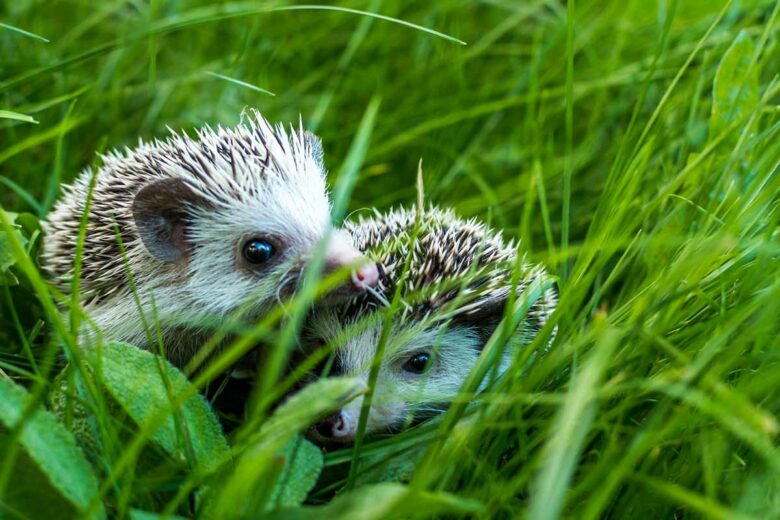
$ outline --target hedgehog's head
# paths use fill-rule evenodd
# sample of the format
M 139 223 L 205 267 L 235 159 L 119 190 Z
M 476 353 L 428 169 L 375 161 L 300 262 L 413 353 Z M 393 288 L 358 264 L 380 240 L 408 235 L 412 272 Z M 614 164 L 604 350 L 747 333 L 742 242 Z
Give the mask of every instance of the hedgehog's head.
M 347 234 L 333 227 L 320 142 L 315 136 L 300 129 L 287 133 L 282 126 L 273 128 L 259 116 L 234 130 L 202 131 L 199 142 L 177 137 L 171 143 L 172 159 L 182 175 L 158 179 L 142 188 L 135 196 L 132 206 L 133 219 L 144 248 L 171 276 L 184 303 L 195 306 L 197 312 L 219 317 L 245 305 L 262 313 L 273 303 L 290 296 L 298 286 L 304 269 L 316 252 L 323 251 L 325 273 L 343 269 L 346 280 L 338 291 L 353 295 L 376 283 L 378 275 L 375 265 L 360 254 Z
M 334 349 L 328 362 L 314 371 L 313 378 L 325 373 L 359 377 L 367 383 L 380 344 L 386 315 L 383 309 L 401 281 L 403 266 L 409 262 L 400 293 L 401 308 L 392 318 L 379 365 L 366 433 L 397 431 L 409 422 L 425 418 L 442 410 L 455 398 L 501 320 L 513 285 L 520 300 L 532 281 L 542 282 L 543 270 L 522 264 L 520 281 L 515 286 L 511 276 L 517 262 L 517 250 L 513 245 L 504 243 L 498 234 L 472 221 L 460 220 L 450 213 L 430 210 L 423 214 L 417 236 L 411 236 L 416 220 L 414 212 L 396 212 L 348 227 L 360 248 L 370 251 L 380 267 L 381 277 L 377 291 L 357 297 L 343 305 L 315 309 L 304 327 L 302 338 L 302 352 L 307 353 L 323 346 Z M 510 336 L 496 360 L 496 373 L 503 374 L 520 347 L 531 342 L 545 322 L 555 303 L 555 294 L 550 288 L 532 302 L 525 319 Z M 363 399 L 358 398 L 314 427 L 311 434 L 315 440 L 331 442 L 351 442 L 355 436 Z M 406 239 L 413 239 L 415 246 L 410 256 Z
M 407 318 L 395 320 L 388 335 L 379 367 L 365 434 L 397 432 L 408 422 L 416 422 L 441 412 L 456 396 L 482 351 L 493 329 L 491 324 L 492 318 L 500 319 L 501 308 L 495 307 L 495 316 L 484 316 L 484 321 L 474 320 L 434 324 Z M 383 325 L 382 313 L 374 313 L 358 320 L 344 320 L 335 308 L 324 308 L 310 319 L 306 326 L 307 342 L 310 346 L 318 344 L 337 345 L 334 354 L 316 369 L 316 374 L 341 375 L 355 377 L 368 384 L 372 364 L 376 356 Z M 326 443 L 348 443 L 354 440 L 363 403 L 362 395 L 319 423 L 309 432 L 313 440 Z M 499 367 L 502 373 L 511 362 L 512 348 L 505 348 Z

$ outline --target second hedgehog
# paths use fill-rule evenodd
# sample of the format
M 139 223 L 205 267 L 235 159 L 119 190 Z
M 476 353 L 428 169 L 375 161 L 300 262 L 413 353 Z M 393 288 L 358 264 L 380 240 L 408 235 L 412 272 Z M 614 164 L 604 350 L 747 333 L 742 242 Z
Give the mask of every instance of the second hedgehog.
M 44 266 L 63 291 L 70 291 L 82 214 L 87 213 L 79 298 L 105 339 L 128 341 L 142 347 L 155 341 L 154 320 L 159 323 L 169 358 L 179 365 L 187 361 L 210 327 L 241 310 L 247 319 L 257 319 L 277 301 L 293 293 L 313 251 L 326 235 L 330 237 L 325 255 L 326 272 L 350 266 L 356 268 L 351 285 L 352 294 L 377 282 L 377 268 L 363 258 L 343 231 L 333 230 L 320 141 L 300 127 L 287 132 L 282 125 L 273 127 L 256 111 L 235 128 L 200 129 L 197 140 L 175 134 L 165 141 L 141 142 L 137 148 L 104 156 L 102 167 L 95 173 L 88 169 L 66 191 L 45 224 Z M 90 205 L 87 198 L 94 180 Z M 127 255 L 122 254 L 120 237 Z M 134 300 L 134 288 L 140 300 Z
M 381 275 L 377 288 L 341 305 L 315 309 L 304 327 L 301 350 L 306 353 L 326 345 L 334 350 L 332 357 L 311 375 L 349 375 L 367 382 L 381 342 L 385 316 L 380 310 L 388 304 L 400 283 L 401 309 L 393 318 L 380 364 L 366 429 L 366 434 L 396 431 L 410 420 L 435 414 L 455 398 L 501 319 L 512 288 L 515 268 L 521 269 L 515 287 L 518 302 L 530 297 L 528 312 L 504 348 L 497 366 L 499 374 L 508 368 L 518 348 L 531 342 L 545 323 L 556 304 L 556 294 L 551 280 L 542 268 L 525 263 L 516 246 L 503 240 L 500 234 L 475 221 L 457 218 L 452 212 L 432 208 L 418 216 L 415 210 L 394 211 L 345 226 L 356 246 L 377 261 Z M 362 396 L 316 425 L 309 434 L 317 441 L 344 443 L 354 440 L 363 401 Z M 408 260 L 406 275 L 402 274 Z

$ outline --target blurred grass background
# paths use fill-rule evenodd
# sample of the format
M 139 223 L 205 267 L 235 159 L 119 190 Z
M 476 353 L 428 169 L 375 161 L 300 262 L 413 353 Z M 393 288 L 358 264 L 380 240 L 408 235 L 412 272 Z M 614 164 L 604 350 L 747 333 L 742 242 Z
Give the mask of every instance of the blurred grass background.
M 1 34 L 3 107 L 36 117 L 38 126 L 3 123 L 2 173 L 49 207 L 57 176 L 67 182 L 92 160 L 101 139 L 108 148 L 134 145 L 138 138 L 165 136 L 166 127 L 191 129 L 204 123 L 234 124 L 243 108 L 254 105 L 272 120 L 297 121 L 299 116 L 324 139 L 329 169 L 337 170 L 363 111 L 372 95 L 380 95 L 382 106 L 369 157 L 354 198 L 353 208 L 408 203 L 412 198 L 417 161 L 423 157 L 431 202 L 456 206 L 465 214 L 482 215 L 490 208 L 499 224 L 507 228 L 517 222 L 535 159 L 541 163 L 551 214 L 559 215 L 565 152 L 566 2 L 390 2 L 349 2 L 339 5 L 379 12 L 449 34 L 469 43 L 464 46 L 398 25 L 354 14 L 319 10 L 271 11 L 285 2 L 152 2 L 5 2 L 2 20 L 51 40 L 47 43 L 4 30 Z M 641 114 L 647 118 L 675 73 L 722 8 L 722 2 L 633 2 L 578 2 L 574 24 L 575 71 L 571 96 L 575 107 L 572 152 L 574 170 L 572 236 L 582 236 L 638 97 L 649 87 Z M 679 156 L 679 147 L 701 145 L 706 137 L 707 96 L 718 57 L 741 27 L 758 34 L 771 11 L 758 2 L 735 2 L 709 39 L 693 67 L 672 94 L 660 122 L 657 148 Z M 672 15 L 671 26 L 649 85 L 644 83 L 662 37 L 663 25 Z M 222 74 L 275 93 L 274 98 L 208 74 Z M 7 189 L 2 202 L 7 209 L 32 209 Z M 554 218 L 553 232 L 559 231 L 560 219 Z
M 234 125 L 244 107 L 257 107 L 271 121 L 302 121 L 323 138 L 327 167 L 338 172 L 367 105 L 374 96 L 382 101 L 350 209 L 413 204 L 418 160 L 423 159 L 427 200 L 485 220 L 522 239 L 529 256 L 562 277 L 557 346 L 539 369 L 508 384 L 464 435 L 457 451 L 440 451 L 447 464 L 425 459 L 415 482 L 486 501 L 485 516 L 525 514 L 550 519 L 565 511 L 576 517 L 667 517 L 692 512 L 714 518 L 745 514 L 780 516 L 778 428 L 775 416 L 780 411 L 778 213 L 779 179 L 777 2 L 688 0 L 466 1 L 405 2 L 385 0 L 338 2 L 328 6 L 370 11 L 448 34 L 468 45 L 390 21 L 321 6 L 289 10 L 290 2 L 100 1 L 12 0 L 0 7 L 0 109 L 33 117 L 36 123 L 0 118 L 0 206 L 44 218 L 61 186 L 94 160 L 96 149 L 128 146 L 166 134 L 166 127 L 189 130 L 204 123 Z M 0 321 L 0 350 L 15 355 L 43 315 L 24 280 L 18 285 L 4 284 Z M 748 40 L 722 102 L 732 113 L 713 116 L 713 82 L 739 32 Z

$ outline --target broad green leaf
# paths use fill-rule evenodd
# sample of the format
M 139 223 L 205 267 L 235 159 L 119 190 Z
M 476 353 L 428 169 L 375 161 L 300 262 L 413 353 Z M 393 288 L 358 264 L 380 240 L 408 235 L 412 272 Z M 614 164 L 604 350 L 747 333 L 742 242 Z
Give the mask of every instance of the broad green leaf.
M 161 368 L 170 384 L 171 398 L 191 389 L 191 385 L 183 374 L 167 362 L 152 353 L 124 343 L 110 343 L 103 348 L 101 378 L 112 397 L 142 429 L 159 416 L 160 410 L 171 409 L 171 400 L 166 390 L 166 383 L 161 374 Z M 177 429 L 176 418 L 170 413 L 152 435 L 154 441 L 177 460 L 186 460 L 188 451 L 187 442 L 191 443 L 192 454 L 195 458 L 194 465 L 207 471 L 227 453 L 228 447 L 220 425 L 210 406 L 202 396 L 196 393 L 181 405 L 179 412 L 185 431 L 181 432 Z
M 23 212 L 16 214 L 16 224 L 20 226 L 22 234 L 26 237 L 30 237 L 37 232 L 41 232 L 42 228 L 40 221 L 33 213 Z
M 18 438 L 20 445 L 8 485 L 2 500 L 5 505 L 18 512 L 24 517 L 35 518 L 78 518 L 98 492 L 98 482 L 81 450 L 77 446 L 73 437 L 56 419 L 50 412 L 40 409 L 27 418 Z M 27 396 L 26 390 L 5 379 L 0 379 L 0 447 L 4 456 L 8 447 L 7 430 L 15 426 L 22 416 Z M 101 505 L 92 517 L 105 519 L 105 512 Z
M 322 379 L 304 388 L 281 405 L 263 426 L 260 433 L 260 437 L 270 437 L 285 436 L 290 437 L 294 434 L 309 426 L 316 420 L 327 413 L 336 410 L 365 391 L 365 384 L 359 380 L 354 378 L 335 377 Z M 286 440 L 278 444 L 286 444 Z
M 298 506 L 303 503 L 309 492 L 317 482 L 323 466 L 323 453 L 317 446 L 300 436 L 295 436 L 279 455 L 285 459 L 285 467 L 272 492 L 268 510 L 273 509 Z
M 382 452 L 375 454 L 365 454 L 361 456 L 360 470 L 356 477 L 355 482 L 357 486 L 386 482 L 408 482 L 412 477 L 415 468 L 424 454 L 429 443 L 422 439 L 418 444 L 398 453 L 387 454 Z
M 296 507 L 303 503 L 309 492 L 317 482 L 323 467 L 323 455 L 320 449 L 300 435 L 295 435 L 282 449 L 274 453 L 262 441 L 243 452 L 225 485 L 218 488 L 219 500 L 212 503 L 207 497 L 205 510 L 201 512 L 204 518 L 217 518 L 250 517 L 281 508 Z
M 0 226 L 0 273 L 4 273 L 17 262 L 16 258 L 10 248 L 9 238 L 7 232 Z M 0 209 L 5 214 L 6 218 L 10 223 L 21 240 L 23 245 L 27 244 L 25 237 L 18 231 L 19 227 L 15 222 L 18 217 L 18 214 L 10 212 Z
M 78 378 L 68 378 L 69 366 L 66 366 L 60 373 L 53 382 L 49 397 L 49 405 L 51 410 L 62 424 L 69 430 L 88 459 L 96 468 L 100 468 L 100 461 L 105 455 L 100 435 L 100 429 L 95 415 L 85 406 L 84 398 L 87 394 L 82 379 Z M 118 404 L 111 402 L 107 404 L 111 407 L 108 411 L 109 416 L 119 408 Z M 122 418 L 126 417 L 122 411 Z
M 345 520 L 383 520 L 391 518 L 428 518 L 441 515 L 463 515 L 474 514 L 480 510 L 481 504 L 477 501 L 460 498 L 450 494 L 419 491 L 403 485 L 392 483 L 385 483 L 362 487 L 337 497 L 325 506 L 312 506 L 282 509 L 268 515 L 264 518 L 287 520 L 304 520 L 326 518 Z
M 0 208 L 0 211 L 4 211 L 5 215 L 18 239 L 29 255 L 35 255 L 30 251 L 41 231 L 40 223 L 36 217 L 29 213 L 14 213 L 5 211 Z M 0 280 L 2 280 L 10 286 L 15 286 L 19 284 L 17 277 L 11 269 L 16 263 L 18 259 L 10 248 L 8 233 L 0 225 Z
M 710 123 L 710 139 L 714 139 L 727 128 L 730 123 L 746 117 L 757 108 L 760 100 L 759 75 L 758 65 L 751 66 L 755 50 L 754 45 L 749 35 L 743 30 L 737 36 L 723 57 L 716 72 L 713 87 L 713 99 Z M 740 129 L 734 129 L 734 138 L 724 141 L 732 145 L 736 142 Z
M 272 416 L 248 442 L 248 446 L 241 451 L 230 474 L 210 489 L 214 496 L 203 501 L 207 509 L 202 513 L 205 518 L 227 518 L 256 515 L 274 508 L 277 497 L 282 500 L 281 506 L 287 501 L 301 496 L 310 479 L 315 481 L 321 467 L 321 456 L 314 455 L 310 448 L 306 448 L 301 461 L 296 457 L 292 465 L 300 467 L 286 468 L 290 463 L 285 453 L 295 443 L 298 433 L 309 427 L 315 421 L 329 412 L 338 409 L 365 389 L 365 385 L 361 381 L 351 378 L 324 378 L 306 387 L 278 408 Z M 289 496 L 285 496 L 285 474 L 300 475 L 300 489 L 288 490 Z

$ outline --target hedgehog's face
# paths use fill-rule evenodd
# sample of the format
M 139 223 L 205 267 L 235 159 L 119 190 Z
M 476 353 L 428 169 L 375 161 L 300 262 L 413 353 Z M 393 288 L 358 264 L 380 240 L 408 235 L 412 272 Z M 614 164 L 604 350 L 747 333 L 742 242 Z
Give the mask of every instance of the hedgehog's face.
M 352 277 L 342 287 L 343 293 L 357 292 L 376 283 L 378 276 L 375 264 L 368 262 L 353 246 L 348 235 L 332 228 L 329 201 L 322 166 L 311 157 L 292 166 L 294 173 L 268 170 L 281 167 L 273 162 L 256 173 L 257 183 L 242 194 L 226 201 L 216 197 L 210 200 L 180 179 L 166 180 L 141 190 L 134 203 L 136 224 L 147 249 L 156 258 L 174 266 L 176 290 L 175 295 L 181 305 L 195 313 L 213 318 L 226 315 L 240 309 L 248 309 L 249 316 L 257 316 L 267 311 L 270 306 L 292 295 L 313 253 L 323 241 L 327 241 L 324 253 L 325 273 L 342 269 L 346 276 L 352 270 Z
M 452 325 L 448 328 L 412 321 L 394 324 L 389 335 L 379 370 L 366 429 L 367 434 L 398 431 L 411 421 L 431 416 L 442 411 L 456 396 L 478 358 L 485 343 L 484 332 L 476 325 Z M 329 375 L 346 375 L 356 377 L 367 383 L 382 332 L 382 321 L 380 313 L 369 316 L 359 322 L 344 323 L 333 309 L 323 309 L 311 317 L 304 332 L 306 351 L 319 344 L 335 344 L 336 350 L 329 368 Z M 328 443 L 348 443 L 354 440 L 363 401 L 361 396 L 311 429 L 310 436 L 316 441 Z M 507 351 L 502 362 L 502 371 L 510 361 Z M 327 363 L 318 368 L 316 377 L 327 367 Z
M 353 246 L 347 235 L 332 228 L 327 195 L 321 176 L 312 176 L 307 186 L 271 186 L 260 196 L 217 211 L 203 211 L 193 224 L 193 252 L 188 266 L 189 276 L 188 284 L 194 297 L 200 299 L 200 304 L 220 313 L 227 313 L 242 305 L 251 303 L 250 307 L 260 313 L 265 312 L 268 306 L 291 296 L 298 286 L 303 272 L 314 252 L 323 240 L 328 240 L 324 253 L 326 271 L 348 268 L 357 268 L 366 261 Z

